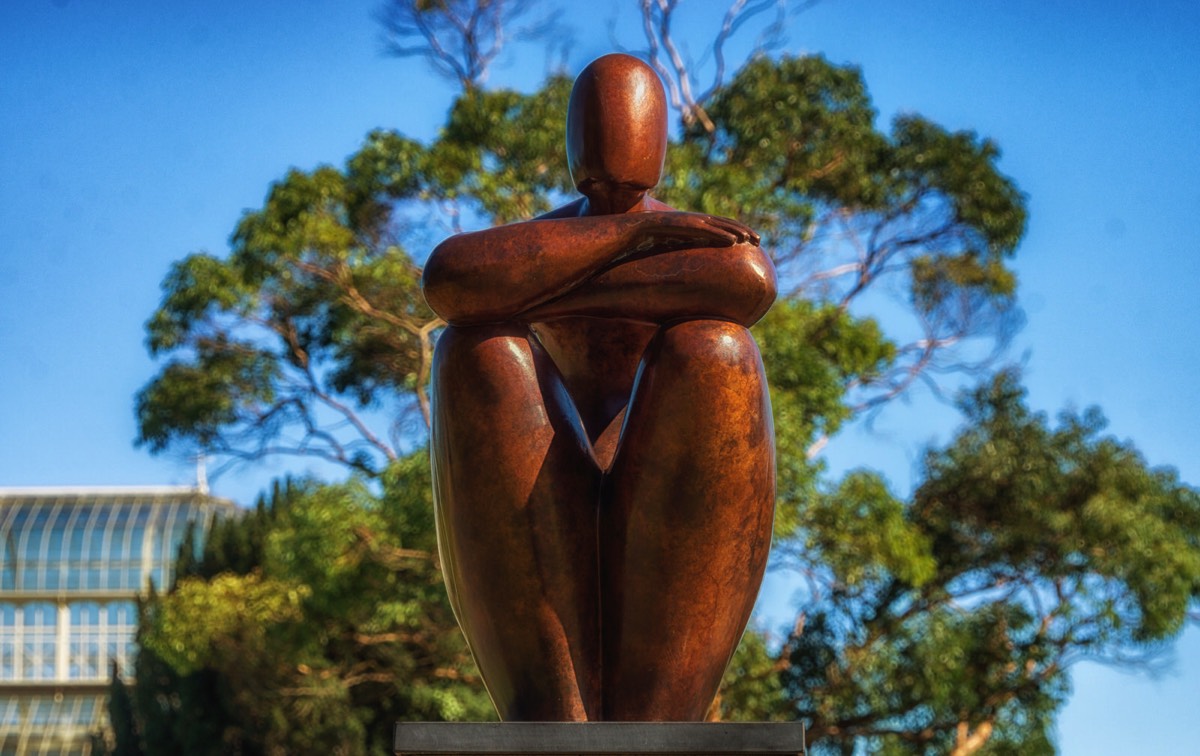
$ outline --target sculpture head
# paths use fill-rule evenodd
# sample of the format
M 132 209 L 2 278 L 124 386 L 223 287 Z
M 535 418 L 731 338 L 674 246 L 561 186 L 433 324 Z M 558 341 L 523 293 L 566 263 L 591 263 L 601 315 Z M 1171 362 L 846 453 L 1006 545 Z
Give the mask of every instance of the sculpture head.
M 576 79 L 570 99 L 567 121 L 567 154 L 570 171 L 576 187 L 591 200 L 602 199 L 607 206 L 619 196 L 638 199 L 658 183 L 661 176 L 667 141 L 667 105 L 662 83 L 653 69 L 637 58 L 623 54 L 608 54 L 590 63 Z

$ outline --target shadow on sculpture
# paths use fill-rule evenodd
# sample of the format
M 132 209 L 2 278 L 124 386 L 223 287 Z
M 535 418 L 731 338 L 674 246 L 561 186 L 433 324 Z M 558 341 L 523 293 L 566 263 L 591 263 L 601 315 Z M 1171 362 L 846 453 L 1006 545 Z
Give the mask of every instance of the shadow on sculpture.
M 629 55 L 607 55 L 590 64 L 575 82 L 568 115 L 567 146 L 571 175 L 583 197 L 534 220 L 451 237 L 435 248 L 422 282 L 429 305 L 450 324 L 437 342 L 433 368 L 432 455 L 440 553 L 451 601 L 502 720 L 532 721 L 693 721 L 703 719 L 750 614 L 768 558 L 775 495 L 773 426 L 761 358 L 748 329 L 775 300 L 775 273 L 754 232 L 737 221 L 675 210 L 648 195 L 660 179 L 666 147 L 667 106 L 661 83 L 651 68 Z

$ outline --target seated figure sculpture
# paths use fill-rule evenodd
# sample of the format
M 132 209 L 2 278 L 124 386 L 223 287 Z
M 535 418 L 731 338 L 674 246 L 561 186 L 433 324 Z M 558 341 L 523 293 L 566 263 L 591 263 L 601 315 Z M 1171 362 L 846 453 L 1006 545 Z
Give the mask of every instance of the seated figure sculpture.
M 449 323 L 436 344 L 432 378 L 433 402 L 431 449 L 440 554 L 451 602 L 501 719 L 528 721 L 695 721 L 703 719 L 749 618 L 766 564 L 771 537 L 775 483 L 773 425 L 761 358 L 748 329 L 775 300 L 775 272 L 755 233 L 737 221 L 674 210 L 647 194 L 660 180 L 667 142 L 667 106 L 661 83 L 652 69 L 632 56 L 613 54 L 594 61 L 577 78 L 568 108 L 567 151 L 572 178 L 583 197 L 534 220 L 449 237 L 430 256 L 422 283 L 429 306 Z

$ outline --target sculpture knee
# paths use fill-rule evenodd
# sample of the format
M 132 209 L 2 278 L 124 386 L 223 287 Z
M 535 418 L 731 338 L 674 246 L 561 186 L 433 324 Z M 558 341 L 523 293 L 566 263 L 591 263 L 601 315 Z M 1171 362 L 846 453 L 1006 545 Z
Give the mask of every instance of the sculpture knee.
M 696 367 L 698 362 L 733 367 L 759 366 L 761 359 L 757 345 L 748 329 L 740 324 L 718 320 L 687 320 L 664 327 L 659 336 L 657 360 L 659 364 L 678 364 L 682 367 Z
M 483 412 L 492 413 L 501 408 L 532 401 L 538 394 L 538 364 L 531 347 L 528 328 L 520 324 L 509 323 L 474 327 L 447 327 L 436 343 L 432 369 L 431 383 L 435 425 L 444 426 L 449 422 L 458 425 L 469 421 L 463 416 Z M 458 418 L 452 421 L 446 413 L 451 413 Z
M 435 380 L 460 380 L 487 373 L 514 362 L 527 362 L 530 350 L 528 328 L 518 323 L 503 323 L 482 326 L 464 327 L 448 326 L 439 337 L 435 349 L 433 365 Z

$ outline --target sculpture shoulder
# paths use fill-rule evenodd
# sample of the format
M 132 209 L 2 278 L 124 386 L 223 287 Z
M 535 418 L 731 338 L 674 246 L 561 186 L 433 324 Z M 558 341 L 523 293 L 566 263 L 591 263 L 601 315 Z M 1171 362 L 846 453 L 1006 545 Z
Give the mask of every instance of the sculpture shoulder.
M 586 198 L 580 197 L 580 198 L 535 217 L 531 220 L 549 220 L 571 218 L 576 218 L 582 216 L 586 208 Z
M 581 215 L 585 200 L 581 198 L 528 220 L 517 221 L 472 232 L 458 233 L 446 238 L 434 248 L 428 263 L 435 265 L 446 262 L 445 258 L 465 251 L 474 256 L 481 246 L 494 244 L 501 239 L 509 240 L 527 232 L 521 227 L 540 221 L 576 218 Z
M 582 197 L 537 216 L 531 220 L 548 220 L 578 218 L 587 216 L 587 199 Z M 680 212 L 680 211 L 652 197 L 648 196 L 642 209 L 630 213 L 643 212 Z

